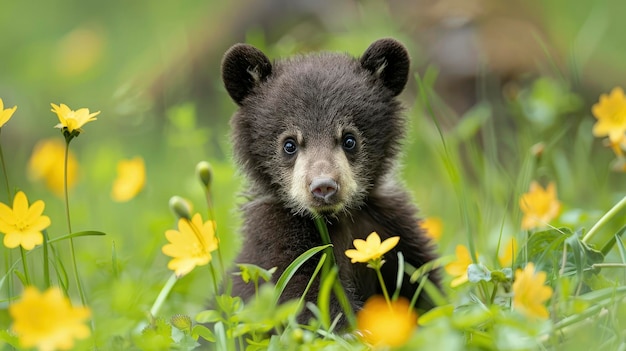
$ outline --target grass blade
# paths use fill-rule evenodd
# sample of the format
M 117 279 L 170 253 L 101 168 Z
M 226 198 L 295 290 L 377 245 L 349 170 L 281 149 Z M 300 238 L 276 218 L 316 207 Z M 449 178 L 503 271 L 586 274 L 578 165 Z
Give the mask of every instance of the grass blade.
M 281 275 L 278 280 L 276 284 L 276 291 L 275 304 L 277 304 L 279 298 L 284 290 L 286 286 L 289 281 L 300 267 L 307 261 L 320 252 L 327 248 L 331 246 L 331 244 L 327 244 L 329 245 L 318 246 L 310 249 L 305 252 L 296 258 L 285 270 Z

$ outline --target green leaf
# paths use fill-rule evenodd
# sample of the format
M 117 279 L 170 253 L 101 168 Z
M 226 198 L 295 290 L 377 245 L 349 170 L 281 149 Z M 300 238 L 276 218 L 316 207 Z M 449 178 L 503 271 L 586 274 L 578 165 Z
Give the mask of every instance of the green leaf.
M 333 245 L 329 244 L 315 247 L 308 250 L 296 258 L 285 270 L 281 275 L 278 280 L 276 284 L 276 294 L 275 301 L 274 305 L 278 304 L 278 300 L 282 294 L 286 286 L 289 281 L 300 267 L 307 261 L 320 252 L 327 248 Z
M 209 342 L 215 342 L 216 340 L 215 336 L 212 331 L 205 326 L 200 324 L 196 324 L 192 329 L 191 337 L 192 336 L 196 341 L 200 336 L 204 339 Z
M 522 247 L 517 257 L 526 262 L 534 262 L 536 267 L 539 269 L 544 270 L 549 269 L 545 266 L 552 266 L 561 255 L 564 241 L 574 233 L 568 228 L 560 228 L 558 229 L 550 229 L 533 233 L 528 240 L 524 248 Z M 522 256 L 526 253 L 526 257 Z
M 285 302 L 279 305 L 274 305 L 275 289 L 271 284 L 263 284 L 259 290 L 257 297 L 251 300 L 238 315 L 240 325 L 246 325 L 236 329 L 233 336 L 239 336 L 245 334 L 263 334 L 273 330 L 282 330 L 284 325 L 287 325 L 290 319 L 299 314 L 300 307 L 297 299 L 295 299 Z
M 236 322 L 238 319 L 238 313 L 242 311 L 244 307 L 243 300 L 237 296 L 233 296 L 226 294 L 215 297 L 215 300 L 219 308 L 219 309 L 226 318 L 224 321 L 224 323 L 228 324 L 228 322 Z
M 600 251 L 602 254 L 606 256 L 610 251 L 617 241 L 617 239 L 621 237 L 626 231 L 626 225 L 625 225 L 613 236 L 611 238 L 602 248 Z
M 581 233 L 569 237 L 566 241 L 570 249 L 568 253 L 568 263 L 565 268 L 563 274 L 573 273 L 571 262 L 573 261 L 575 271 L 578 275 L 582 275 L 586 271 L 592 269 L 592 265 L 595 263 L 600 263 L 604 261 L 604 256 L 600 251 L 593 249 L 588 245 L 580 240 Z
M 335 279 L 333 286 L 333 291 L 349 323 L 352 328 L 356 328 L 357 324 L 356 321 L 356 317 L 352 308 L 352 306 L 339 279 Z
M 139 348 L 145 350 L 169 350 L 173 341 L 171 335 L 172 327 L 162 318 L 157 318 L 152 321 L 150 325 L 143 329 L 141 335 L 134 336 L 134 341 Z
M 462 306 L 457 309 L 452 316 L 451 323 L 456 327 L 463 330 L 474 328 L 477 328 L 492 320 L 493 314 L 489 310 L 485 308 L 481 305 L 472 305 L 468 306 Z
M 622 240 L 620 236 L 620 238 L 616 238 L 616 241 L 617 245 L 620 255 L 622 262 L 622 263 L 626 263 L 626 244 L 625 246 Z
M 213 323 L 218 321 L 222 321 L 224 320 L 220 312 L 215 310 L 206 310 L 198 313 L 195 317 L 196 322 L 201 323 Z
M 397 251 L 398 263 L 398 268 L 396 282 L 396 289 L 392 298 L 392 300 L 396 300 L 399 296 L 404 277 L 405 265 L 404 257 L 401 251 Z
M 268 270 L 253 264 L 237 264 L 241 272 L 235 274 L 240 274 L 242 279 L 245 283 L 249 283 L 251 281 L 258 282 L 260 277 L 266 282 L 270 281 L 273 274 L 276 271 L 277 267 L 274 267 Z
M 419 317 L 418 322 L 420 326 L 426 326 L 440 319 L 445 319 L 452 316 L 454 309 L 454 305 L 442 305 L 444 306 L 439 306 L 432 309 L 427 312 Z
M 27 282 L 25 275 L 20 271 L 18 270 L 13 270 L 13 271 L 18 278 L 22 284 L 22 285 L 26 286 L 28 285 Z
M 335 265 L 324 279 L 321 284 L 318 296 L 318 305 L 320 312 L 320 320 L 325 330 L 329 330 L 331 321 L 330 308 L 331 293 L 334 283 L 336 277 L 338 273 L 337 267 Z
M 79 232 L 72 233 L 65 235 L 52 239 L 49 240 L 48 243 L 52 243 L 77 237 L 88 236 L 100 236 L 107 235 L 103 232 L 97 231 L 83 231 Z
M 19 344 L 19 341 L 18 337 L 7 331 L 9 330 L 0 329 L 0 340 L 14 347 L 14 348 L 18 348 Z M 2 342 L 0 342 L 0 346 L 2 346 Z

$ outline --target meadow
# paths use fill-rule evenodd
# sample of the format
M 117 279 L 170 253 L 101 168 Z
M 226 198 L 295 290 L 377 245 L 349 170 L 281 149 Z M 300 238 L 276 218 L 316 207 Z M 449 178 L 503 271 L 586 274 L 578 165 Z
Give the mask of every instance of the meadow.
M 59 0 L 36 5 L 23 2 L 7 3 L 0 26 L 3 38 L 0 71 L 0 140 L 2 168 L 0 183 L 0 350 L 190 350 L 195 349 L 246 350 L 366 350 L 370 349 L 425 350 L 626 350 L 626 100 L 620 13 L 626 6 L 608 1 L 574 2 L 555 0 L 529 6 L 542 21 L 541 31 L 531 35 L 537 56 L 526 71 L 507 77 L 495 62 L 476 64 L 474 80 L 459 92 L 439 84 L 451 78 L 445 64 L 427 61 L 428 43 L 417 39 L 412 23 L 428 24 L 428 16 L 407 20 L 392 4 L 365 2 L 321 6 L 315 14 L 290 12 L 278 17 L 271 6 L 206 1 L 109 3 L 88 4 Z M 410 123 L 399 175 L 410 190 L 442 258 L 422 269 L 405 268 L 405 278 L 421 282 L 419 292 L 431 295 L 439 307 L 419 315 L 409 312 L 411 302 L 382 296 L 360 311 L 344 311 L 353 328 L 339 332 L 326 308 L 336 280 L 332 267 L 319 269 L 324 291 L 317 304 L 306 305 L 301 301 L 277 302 L 280 292 L 298 265 L 328 248 L 314 247 L 291 266 L 275 286 L 259 284 L 257 299 L 246 303 L 228 294 L 229 274 L 241 243 L 239 205 L 247 200 L 240 194 L 244 180 L 232 161 L 228 121 L 236 107 L 221 85 L 219 59 L 228 46 L 241 40 L 259 47 L 272 58 L 317 50 L 344 51 L 358 57 L 372 40 L 391 36 L 408 45 L 415 71 L 402 97 Z M 500 20 L 512 15 L 487 1 L 477 18 L 473 9 L 458 7 L 479 29 L 493 9 Z M 273 271 L 245 265 L 240 271 L 253 285 L 268 279 Z M 437 293 L 424 277 L 438 266 L 444 279 L 444 293 Z M 379 265 L 386 244 L 367 243 L 377 253 L 353 264 Z M 317 316 L 307 324 L 298 324 L 293 315 L 307 307 Z M 330 15 L 340 10 L 355 10 L 344 16 Z

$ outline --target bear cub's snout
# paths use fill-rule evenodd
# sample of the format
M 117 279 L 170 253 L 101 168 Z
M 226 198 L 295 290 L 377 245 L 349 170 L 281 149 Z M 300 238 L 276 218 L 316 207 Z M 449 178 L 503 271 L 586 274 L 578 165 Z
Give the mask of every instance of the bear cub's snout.
M 339 186 L 336 181 L 332 178 L 328 177 L 317 177 L 311 182 L 309 188 L 314 197 L 320 199 L 324 200 L 326 202 L 330 202 L 330 199 L 337 193 Z

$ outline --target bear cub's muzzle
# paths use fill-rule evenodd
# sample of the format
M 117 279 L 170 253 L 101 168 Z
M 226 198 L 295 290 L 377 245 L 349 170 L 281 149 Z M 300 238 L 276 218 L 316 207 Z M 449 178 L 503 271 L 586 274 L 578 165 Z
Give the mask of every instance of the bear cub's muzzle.
M 310 182 L 309 188 L 314 198 L 323 200 L 327 203 L 331 203 L 332 197 L 337 193 L 339 189 L 339 185 L 333 178 L 327 177 L 317 177 Z

